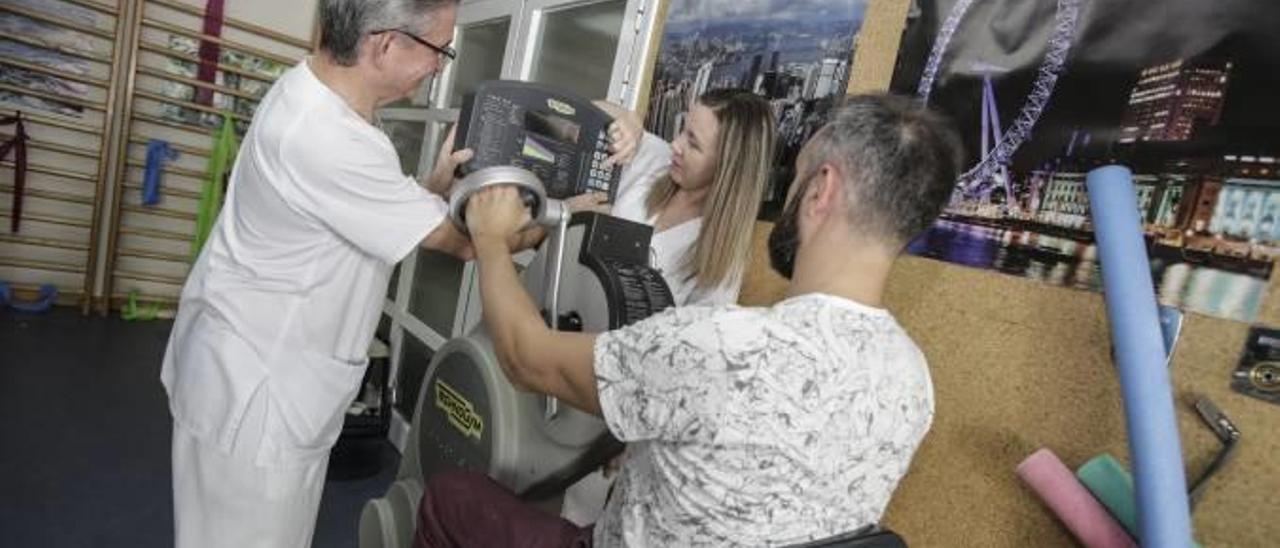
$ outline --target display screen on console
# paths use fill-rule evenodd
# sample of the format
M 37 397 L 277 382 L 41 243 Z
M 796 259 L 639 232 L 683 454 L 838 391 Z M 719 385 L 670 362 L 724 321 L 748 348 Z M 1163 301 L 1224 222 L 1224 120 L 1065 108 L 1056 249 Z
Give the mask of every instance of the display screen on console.
M 527 110 L 525 114 L 525 129 L 540 136 L 576 146 L 579 142 L 580 126 L 572 121 L 550 114 L 531 110 Z

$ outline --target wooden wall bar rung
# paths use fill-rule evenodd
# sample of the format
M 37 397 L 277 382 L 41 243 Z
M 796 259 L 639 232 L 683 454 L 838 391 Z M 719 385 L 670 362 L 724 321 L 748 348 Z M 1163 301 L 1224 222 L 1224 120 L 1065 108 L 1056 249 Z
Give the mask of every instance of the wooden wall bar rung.
M 122 206 L 122 210 L 133 213 L 148 215 L 162 216 L 172 218 L 190 221 L 196 221 L 198 217 L 195 213 L 191 213 L 155 206 L 144 206 L 127 204 Z
M 144 18 L 142 24 L 148 27 L 201 41 L 214 43 L 226 48 L 235 50 L 268 60 L 287 65 L 295 64 L 299 59 L 293 59 L 257 48 L 219 37 L 208 35 L 179 26 L 160 21 Z
M 170 147 L 185 154 L 189 154 L 208 158 L 211 154 L 212 150 L 175 143 L 170 143 Z M 131 136 L 128 143 L 146 147 L 149 140 L 141 137 Z
M 52 261 L 45 261 L 7 257 L 5 258 L 0 258 L 0 266 L 41 270 L 46 271 L 56 271 L 83 274 L 86 270 L 83 265 L 79 265 Z
M 183 198 L 199 200 L 201 197 L 201 193 L 177 188 L 163 188 L 160 190 L 161 194 Z M 142 185 L 134 183 L 125 183 L 124 188 L 133 191 L 142 191 Z
M 139 49 L 176 59 L 187 61 L 192 63 L 199 64 L 200 60 L 198 56 L 188 54 L 176 51 L 163 46 L 150 43 L 142 40 L 139 45 Z M 217 63 L 217 69 L 222 72 L 230 73 L 268 83 L 273 82 L 274 77 L 222 63 Z
M 118 269 L 113 273 L 114 277 L 141 281 L 148 281 L 172 285 L 181 286 L 185 283 L 185 279 L 168 276 L 160 275 Z
M 37 189 L 27 188 L 23 191 L 25 196 L 59 201 L 89 205 L 94 205 L 94 199 L 91 197 L 86 197 L 73 194 Z M 0 193 L 13 194 L 14 190 L 13 186 L 9 185 L 0 185 Z
M 90 52 L 60 45 L 52 45 L 20 35 L 8 35 L 3 38 L 30 46 L 54 51 L 71 56 L 87 60 L 105 64 L 111 64 L 111 56 L 94 52 Z
M 150 67 L 139 66 L 139 72 L 154 77 L 168 80 L 174 82 L 204 89 L 208 89 L 221 94 L 229 95 L 257 102 L 262 98 L 258 95 L 244 92 L 223 86 L 202 81 L 171 73 L 166 71 L 154 69 Z
M 305 50 L 310 49 L 311 45 L 310 41 L 300 39 L 250 23 L 230 18 L 224 18 L 224 25 L 268 38 L 292 46 Z M 149 0 L 150 3 L 185 13 L 192 16 L 202 18 L 204 15 L 204 11 L 196 7 L 170 0 Z
M 75 179 L 92 183 L 96 183 L 96 175 L 56 168 L 28 162 L 27 169 L 29 173 L 38 173 L 71 179 Z M 13 168 L 14 164 L 10 162 L 0 162 L 0 167 L 7 169 Z
M 216 129 L 192 124 L 188 124 L 172 121 L 138 112 L 133 112 L 133 120 L 168 127 L 174 129 L 188 131 L 205 134 L 212 136 L 216 133 Z
M 120 233 L 135 236 L 185 242 L 190 242 L 192 238 L 192 234 L 185 234 L 176 232 L 157 229 L 124 226 L 120 228 Z
M 16 5 L 5 3 L 0 3 L 0 11 L 5 11 L 34 20 L 92 35 L 109 41 L 114 39 L 114 34 L 110 31 L 66 19 Z
M 79 251 L 89 251 L 89 245 L 81 242 L 62 239 L 33 237 L 30 236 L 0 233 L 0 242 L 14 243 L 24 245 L 65 249 Z
M 98 158 L 100 154 L 98 150 L 76 147 L 47 141 L 32 139 L 28 139 L 27 146 L 31 148 L 94 159 Z M 14 135 L 0 134 L 0 140 L 4 140 L 11 139 Z
M 239 114 L 227 112 L 216 108 L 189 101 L 182 100 L 142 90 L 135 90 L 135 96 L 154 101 L 161 102 L 206 113 L 218 115 L 227 114 L 233 119 L 246 122 L 250 122 L 251 118 Z
M 26 111 L 22 111 L 24 120 L 72 131 L 100 136 L 102 132 L 101 128 L 97 128 L 75 121 L 54 117 L 31 113 Z M 10 116 L 18 112 L 10 109 L 3 110 L 5 116 Z
M 81 228 L 91 228 L 91 223 L 83 220 L 69 217 L 29 212 L 23 212 L 22 217 L 23 223 L 32 222 L 36 222 Z M 11 218 L 11 211 L 0 211 L 0 217 Z
M 118 12 L 117 8 L 97 2 L 88 0 L 60 0 L 63 2 L 93 10 L 107 15 L 118 16 Z
M 178 167 L 170 166 L 166 166 L 160 169 L 162 173 L 199 179 L 205 178 L 205 173 L 194 170 Z M 132 168 L 136 168 L 145 170 L 146 166 L 144 162 L 133 160 L 128 160 L 127 165 Z
M 30 63 L 11 58 L 0 58 L 0 64 L 11 66 L 63 79 L 104 88 L 108 87 L 111 83 L 106 80 L 68 72 L 52 68 L 42 65 Z
M 21 95 L 25 95 L 62 103 L 70 104 L 84 108 L 105 112 L 106 108 L 104 104 L 56 94 L 3 83 L 0 83 L 0 90 L 9 91 Z
M 177 254 L 148 250 L 125 248 L 121 247 L 118 251 L 119 256 L 147 259 L 186 264 L 190 263 L 190 256 L 185 254 Z

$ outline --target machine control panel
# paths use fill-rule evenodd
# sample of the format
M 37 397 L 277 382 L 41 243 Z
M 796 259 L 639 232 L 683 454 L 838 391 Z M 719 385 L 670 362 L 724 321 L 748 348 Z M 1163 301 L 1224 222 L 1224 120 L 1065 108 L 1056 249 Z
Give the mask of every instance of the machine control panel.
M 618 166 L 605 167 L 604 163 L 608 156 L 608 127 L 614 119 L 587 100 L 570 93 L 539 84 L 514 81 L 489 81 L 480 84 L 474 92 L 464 97 L 455 139 L 455 150 L 470 148 L 476 153 L 472 160 L 459 167 L 459 178 L 479 169 L 494 166 L 515 166 L 532 172 L 543 182 L 549 198 L 564 199 L 587 192 L 603 192 L 613 200 L 621 170 Z

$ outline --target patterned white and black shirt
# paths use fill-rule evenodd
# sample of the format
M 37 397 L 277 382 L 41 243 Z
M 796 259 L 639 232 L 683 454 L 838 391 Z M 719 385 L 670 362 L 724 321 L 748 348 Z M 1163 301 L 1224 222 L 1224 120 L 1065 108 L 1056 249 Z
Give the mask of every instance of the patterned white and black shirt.
M 770 308 L 681 306 L 598 338 L 595 348 L 595 370 L 604 418 L 614 435 L 629 445 L 619 480 L 594 534 L 595 546 L 780 546 L 826 538 L 877 523 L 931 423 L 934 405 L 931 381 L 923 354 L 888 312 L 829 295 L 811 294 L 791 298 Z

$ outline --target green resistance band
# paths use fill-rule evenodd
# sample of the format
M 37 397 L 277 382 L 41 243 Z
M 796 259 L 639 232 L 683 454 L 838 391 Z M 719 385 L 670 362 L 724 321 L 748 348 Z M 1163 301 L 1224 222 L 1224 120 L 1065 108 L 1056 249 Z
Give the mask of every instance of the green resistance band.
M 160 312 L 160 303 L 154 303 L 150 306 L 144 309 L 139 306 L 139 293 L 136 289 L 129 292 L 126 303 L 121 310 L 121 318 L 127 321 L 148 321 L 157 319 Z
M 197 213 L 196 231 L 192 243 L 191 258 L 193 262 L 198 256 L 214 225 L 222 204 L 224 183 L 232 167 L 238 146 L 234 123 L 230 116 L 224 113 L 222 122 L 214 138 L 214 145 L 210 156 Z

